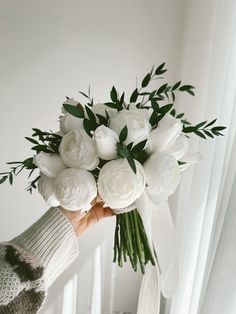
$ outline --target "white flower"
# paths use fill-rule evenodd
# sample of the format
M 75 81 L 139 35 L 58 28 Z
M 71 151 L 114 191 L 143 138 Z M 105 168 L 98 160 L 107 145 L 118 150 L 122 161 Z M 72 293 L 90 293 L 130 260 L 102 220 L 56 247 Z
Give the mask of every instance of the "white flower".
M 65 111 L 64 107 L 62 107 L 62 111 L 64 114 L 64 115 L 60 117 L 60 127 L 61 131 L 65 134 L 75 129 L 76 130 L 83 129 L 83 120 L 82 118 L 78 118 Z M 74 100 L 73 98 L 67 100 L 62 104 L 67 104 L 71 105 L 76 106 L 80 103 L 79 102 Z
M 118 158 L 120 159 L 113 160 L 107 163 L 101 170 L 99 174 L 98 183 L 98 191 L 100 196 L 105 203 L 105 205 L 110 207 L 116 209 L 124 208 L 131 205 L 136 199 L 140 197 L 144 190 L 146 182 L 144 170 L 141 164 L 137 161 L 135 161 L 137 172 L 135 174 L 128 163 L 126 159 Z
M 120 112 L 110 119 L 110 125 L 109 123 L 110 128 L 114 130 L 118 135 L 125 126 L 125 124 L 128 128 L 128 136 L 125 142 L 127 144 L 133 141 L 134 145 L 140 142 L 149 138 L 150 128 L 149 120 L 148 119 L 146 115 L 141 112 L 142 111 L 138 109 L 128 110 L 125 109 L 120 111 Z
M 38 190 L 46 202 L 48 206 L 52 207 L 56 207 L 60 205 L 60 203 L 57 198 L 55 194 L 54 187 L 54 179 L 48 177 L 42 173 L 41 172 L 41 176 L 38 181 Z
M 151 201 L 157 205 L 160 205 L 167 201 L 168 197 L 174 193 L 180 181 L 181 176 L 180 175 L 180 170 L 177 162 L 175 158 L 170 155 L 163 153 L 156 153 L 151 155 L 148 160 L 144 163 L 144 167 L 147 183 L 146 191 Z
M 114 116 L 117 112 L 117 110 L 109 107 L 102 103 L 98 103 L 96 104 L 92 107 L 92 111 L 96 114 L 102 115 L 102 116 L 106 117 L 106 110 L 109 116 L 110 117 Z
M 109 160 L 113 159 L 117 157 L 117 142 L 119 141 L 118 136 L 113 130 L 103 125 L 101 125 L 95 130 L 94 134 L 94 138 L 97 146 L 97 150 L 99 157 L 105 160 Z
M 174 157 L 178 160 L 187 152 L 188 146 L 189 145 L 187 137 L 183 134 L 180 134 L 177 138 L 174 143 L 166 147 L 167 148 L 163 151 L 165 152 L 172 155 Z
M 69 210 L 77 210 L 81 209 L 82 212 L 88 210 L 92 207 L 91 202 L 96 198 L 97 194 L 97 189 L 96 182 L 92 174 L 85 170 L 72 168 L 64 170 L 59 174 L 55 180 L 54 184 L 55 188 L 55 193 L 59 201 L 61 206 Z
M 99 160 L 96 149 L 96 144 L 94 140 L 90 138 L 84 130 L 74 130 L 67 134 L 63 137 L 59 147 L 59 151 L 62 159 L 68 167 L 78 168 L 86 170 L 93 170 L 98 166 Z
M 204 158 L 203 156 L 200 152 L 196 151 L 191 150 L 187 151 L 185 155 L 181 157 L 181 162 L 183 162 L 186 164 L 180 165 L 180 170 L 183 171 L 190 167 L 192 165 L 200 162 L 205 159 Z
M 40 153 L 34 156 L 33 159 L 34 164 L 39 168 L 42 173 L 51 178 L 55 178 L 61 171 L 67 168 L 67 167 L 62 160 L 59 154 L 52 154 L 41 152 Z
M 150 119 L 152 112 L 153 114 L 153 109 L 151 108 L 141 108 L 137 109 L 140 110 L 140 113 L 144 114 L 148 120 Z M 136 104 L 134 103 L 130 103 L 129 106 L 129 110 L 137 110 Z
M 171 115 L 167 113 L 159 123 L 158 127 L 151 131 L 149 140 L 148 145 L 148 151 L 153 153 L 158 152 L 164 151 L 165 149 L 174 143 L 177 138 L 181 133 L 182 129 L 182 124 L 180 120 L 175 118 Z

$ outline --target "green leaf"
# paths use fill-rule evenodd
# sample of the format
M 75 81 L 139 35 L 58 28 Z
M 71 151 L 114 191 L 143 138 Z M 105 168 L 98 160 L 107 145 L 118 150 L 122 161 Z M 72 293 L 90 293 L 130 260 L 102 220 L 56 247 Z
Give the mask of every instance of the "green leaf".
M 214 137 L 211 133 L 211 132 L 207 130 L 203 130 L 206 135 L 212 138 L 214 138 Z
M 119 135 L 119 139 L 122 143 L 123 142 L 127 139 L 128 133 L 128 129 L 126 125 L 125 125 L 123 129 L 121 131 Z
M 157 115 L 155 111 L 151 114 L 151 115 L 149 119 L 149 124 L 150 122 L 151 126 L 154 126 L 157 122 Z
M 39 143 L 35 140 L 31 138 L 27 137 L 25 137 L 25 139 L 34 144 L 38 144 Z
M 175 83 L 172 88 L 172 91 L 177 89 L 177 87 L 178 89 L 181 83 L 181 81 L 178 81 L 180 82 Z
M 176 110 L 174 109 L 172 110 L 171 110 L 170 114 L 175 117 L 176 113 Z
M 137 87 L 133 92 L 130 98 L 130 103 L 135 103 L 136 102 L 139 95 Z
M 204 121 L 194 126 L 197 128 L 198 129 L 203 126 L 208 122 L 206 121 Z
M 85 98 L 90 99 L 90 97 L 81 91 L 78 92 L 85 97 Z
M 162 106 L 159 110 L 159 113 L 164 114 L 165 114 L 171 110 L 174 104 L 172 103 Z
M 33 163 L 33 158 L 31 157 L 29 158 L 28 158 L 23 161 L 23 165 L 26 167 L 28 167 L 32 165 Z
M 149 72 L 144 78 L 141 85 L 143 89 L 144 88 L 149 84 L 149 83 L 151 79 L 151 75 Z
M 166 72 L 167 70 L 168 69 L 164 69 L 166 63 L 165 62 L 163 63 L 157 67 L 156 72 L 155 70 L 155 75 L 160 75 Z
M 77 107 L 69 104 L 63 104 L 64 109 L 73 116 L 77 117 L 78 118 L 84 118 L 84 112 L 82 108 L 81 107 Z
M 128 144 L 127 147 L 130 152 L 133 146 L 133 142 L 132 142 Z
M 9 181 L 12 186 L 13 183 L 13 174 L 11 172 L 9 175 Z
M 213 127 L 211 130 L 212 132 L 215 131 L 221 131 L 227 128 L 223 126 L 215 126 L 217 127 Z
M 171 93 L 172 95 L 172 99 L 174 103 L 175 100 L 175 95 L 173 91 Z
M 51 153 L 52 155 L 53 151 L 49 149 L 46 145 L 37 145 L 31 148 L 31 149 L 36 151 L 38 152 L 42 152 L 40 151 L 47 153 Z
M 184 133 L 190 133 L 195 131 L 197 129 L 193 126 L 188 126 L 190 127 L 185 127 L 183 130 Z
M 15 161 L 13 162 L 9 162 L 5 163 L 10 165 L 13 164 L 22 164 L 22 162 L 20 161 Z
M 87 134 L 91 137 L 92 137 L 91 131 L 94 131 L 96 127 L 92 122 L 91 124 L 91 121 L 86 118 L 84 118 L 83 123 L 84 128 Z
M 97 118 L 99 119 L 99 123 L 100 125 L 104 125 L 107 126 L 108 124 L 108 119 L 105 117 L 99 114 L 96 114 Z
M 205 127 L 206 128 L 214 124 L 217 120 L 217 118 L 208 123 Z
M 180 119 L 184 117 L 184 113 L 180 113 L 182 114 L 178 114 L 176 118 Z
M 147 142 L 147 140 L 148 139 L 144 140 L 135 145 L 132 150 L 132 153 L 137 153 L 141 152 L 144 148 Z
M 157 91 L 157 94 L 162 94 L 166 89 L 168 85 L 166 82 L 165 84 L 164 84 L 161 86 L 160 87 Z
M 153 99 L 151 102 L 151 105 L 153 109 L 156 113 L 159 111 L 159 106 L 156 100 Z
M 132 156 L 129 155 L 127 158 L 127 160 L 131 168 L 136 175 L 136 167 L 134 159 L 133 160 Z
M 206 138 L 206 136 L 201 132 L 197 130 L 195 130 L 194 133 L 200 137 L 204 138 L 205 140 Z
M 0 184 L 4 183 L 6 181 L 7 177 L 8 176 L 3 176 L 0 180 Z
M 110 93 L 110 97 L 113 102 L 117 102 L 118 98 L 117 100 L 117 92 L 114 86 L 113 85 L 111 92 Z
M 192 95 L 193 97 L 194 95 L 194 91 L 193 93 L 194 86 L 190 85 L 182 85 L 179 89 L 179 91 L 184 91 Z
M 96 117 L 92 110 L 87 106 L 85 106 L 85 109 L 87 113 L 88 117 L 92 124 L 96 125 Z
M 181 165 L 179 166 L 187 164 L 187 162 L 179 161 L 178 160 L 178 165 Z
M 190 85 L 183 85 L 178 89 L 181 91 L 185 91 L 189 90 L 194 89 L 194 86 Z
M 121 106 L 123 105 L 125 96 L 125 92 L 123 92 L 120 98 L 119 102 Z
M 103 104 L 106 105 L 108 107 L 115 109 L 117 109 L 117 104 L 115 103 L 110 102 L 107 102 Z
M 191 90 L 189 90 L 185 91 L 189 94 L 193 96 L 195 96 L 195 93 Z

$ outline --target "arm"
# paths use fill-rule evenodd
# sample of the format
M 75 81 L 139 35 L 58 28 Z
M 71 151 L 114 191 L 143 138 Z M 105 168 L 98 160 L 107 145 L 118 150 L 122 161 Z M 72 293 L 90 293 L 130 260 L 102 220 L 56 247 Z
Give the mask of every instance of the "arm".
M 47 289 L 53 282 L 71 263 L 78 255 L 79 251 L 77 237 L 90 227 L 101 219 L 112 215 L 112 211 L 107 208 L 103 208 L 102 203 L 96 203 L 90 211 L 86 214 L 81 214 L 80 211 L 72 212 L 60 207 L 58 208 L 50 208 L 40 219 L 24 232 L 9 242 L 0 244 L 0 313 L 18 313 L 20 307 L 22 313 L 36 313 L 41 306 L 45 298 Z

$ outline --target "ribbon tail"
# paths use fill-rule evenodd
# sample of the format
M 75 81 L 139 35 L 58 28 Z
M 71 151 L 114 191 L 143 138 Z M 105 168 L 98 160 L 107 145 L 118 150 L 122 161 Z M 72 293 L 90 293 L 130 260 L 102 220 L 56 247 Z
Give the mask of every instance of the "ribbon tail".
M 151 249 L 154 247 L 157 259 L 157 262 L 155 267 L 149 264 L 146 267 L 146 271 L 142 281 L 139 299 L 138 314 L 158 314 L 160 307 L 160 297 L 161 292 L 165 298 L 171 298 L 177 289 L 179 278 L 177 259 L 177 247 L 175 237 L 175 228 L 172 216 L 167 202 L 161 206 L 157 206 L 151 202 L 146 193 L 144 192 L 140 199 L 135 202 L 142 219 L 150 245 Z
M 174 294 L 177 288 L 179 279 L 179 275 L 177 259 L 177 247 L 175 233 L 175 228 L 172 216 L 167 202 L 162 206 L 157 207 L 153 204 L 154 207 L 152 211 L 152 238 L 160 269 L 160 288 L 162 293 L 165 298 L 171 298 Z
M 160 311 L 160 295 L 161 297 L 159 282 L 159 274 L 158 269 L 150 264 L 148 264 L 145 269 L 145 273 L 142 280 L 139 297 L 137 314 L 158 314 Z

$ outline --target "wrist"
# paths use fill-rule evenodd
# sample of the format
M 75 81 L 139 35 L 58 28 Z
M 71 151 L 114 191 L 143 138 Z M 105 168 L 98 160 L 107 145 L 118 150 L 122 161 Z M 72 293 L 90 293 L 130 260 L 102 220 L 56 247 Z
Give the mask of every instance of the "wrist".
M 86 217 L 86 213 L 81 214 L 81 212 L 80 210 L 74 211 L 68 210 L 60 206 L 59 208 L 62 212 L 67 218 L 70 222 L 78 238 L 85 230 L 87 225 L 86 221 L 87 221 Z

